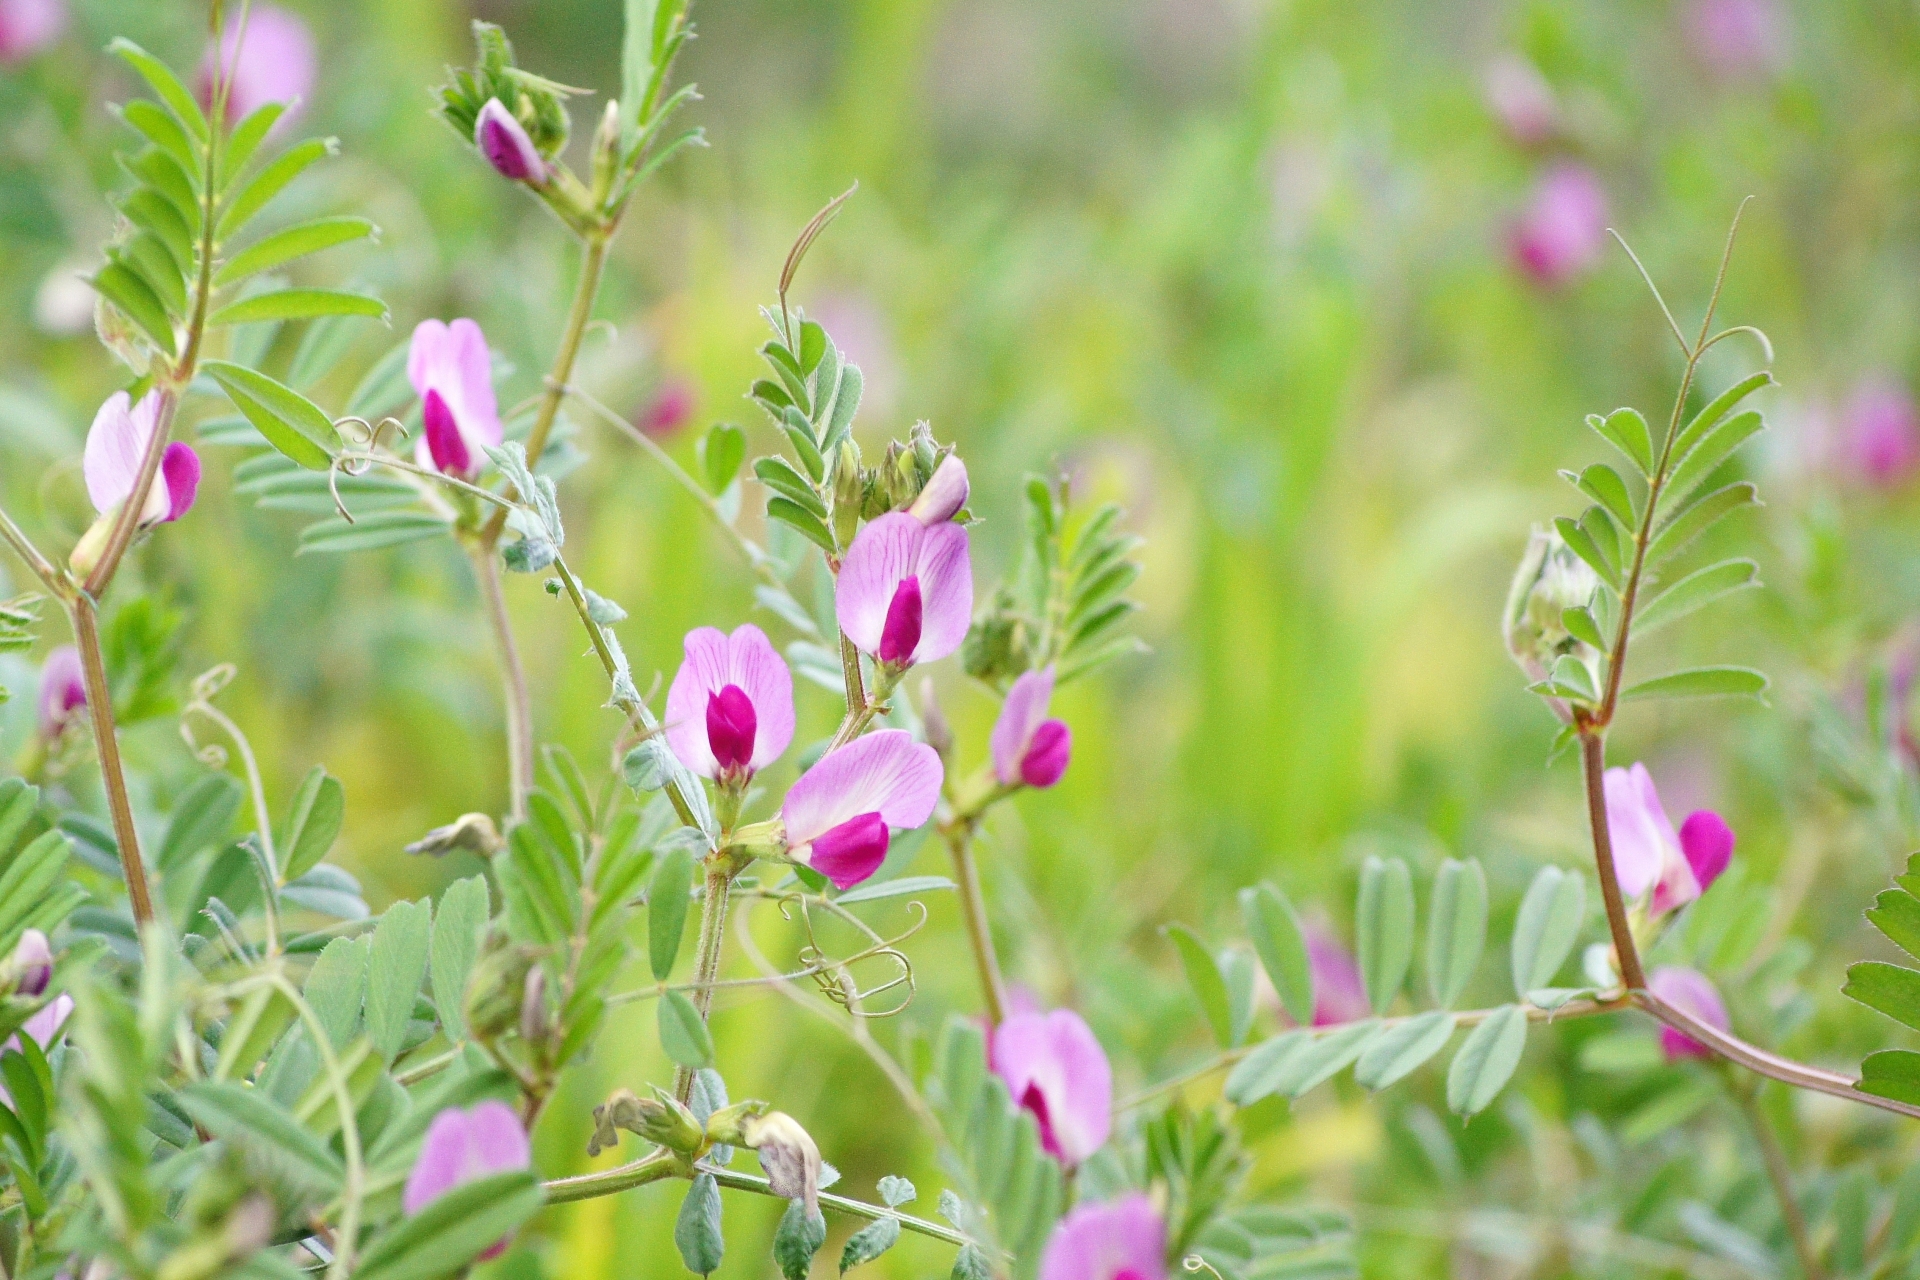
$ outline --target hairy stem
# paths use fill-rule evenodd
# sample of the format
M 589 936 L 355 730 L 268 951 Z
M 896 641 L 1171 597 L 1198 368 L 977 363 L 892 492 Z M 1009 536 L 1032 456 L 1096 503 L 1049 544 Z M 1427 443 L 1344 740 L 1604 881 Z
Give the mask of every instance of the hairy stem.
M 959 1247 L 972 1243 L 969 1237 L 952 1228 L 883 1206 L 822 1192 L 818 1196 L 821 1207 L 870 1221 L 891 1219 L 899 1223 L 902 1228 Z M 766 1178 L 722 1168 L 706 1168 L 699 1171 L 712 1174 L 719 1186 L 768 1196 L 777 1196 Z
M 1760 1107 L 1754 1090 L 1736 1086 L 1734 1093 L 1749 1123 L 1762 1154 L 1767 1173 L 1780 1203 L 1782 1214 L 1806 1280 L 1826 1280 L 1826 1274 L 1812 1241 L 1809 1227 L 1795 1190 L 1790 1166 L 1770 1122 Z
M 1604 791 L 1604 731 L 1596 728 L 1584 728 L 1580 738 L 1585 787 L 1597 869 L 1609 927 L 1623 983 L 1630 991 L 1645 988 L 1645 976 L 1633 936 L 1615 866 Z
M 527 813 L 527 797 L 534 784 L 534 748 L 531 704 L 525 672 L 518 651 L 505 601 L 499 557 L 487 544 L 476 542 L 468 547 L 493 634 L 502 674 L 510 789 L 510 821 L 523 822 Z
M 95 737 L 102 778 L 134 921 L 142 929 L 154 920 L 154 911 L 125 779 L 111 707 L 111 693 L 104 664 L 94 600 L 83 593 L 74 599 L 69 611 L 75 640 L 82 660 L 88 712 Z
M 708 1020 L 713 998 L 713 985 L 718 977 L 724 944 L 724 930 L 730 891 L 734 870 L 726 855 L 716 855 L 717 861 L 709 861 L 706 871 L 692 1000 L 703 1022 Z M 683 1065 L 676 1069 L 674 1093 L 683 1104 L 690 1100 L 694 1071 Z
M 29 567 L 45 586 L 59 598 L 65 599 L 70 593 L 70 589 L 57 568 L 47 559 L 4 511 L 0 509 L 0 541 L 5 541 Z
M 678 1173 L 679 1159 L 675 1153 L 662 1148 L 638 1159 L 612 1169 L 548 1181 L 545 1186 L 547 1204 L 574 1202 L 613 1194 L 666 1179 Z
M 991 935 L 976 863 L 972 853 L 973 824 L 962 820 L 946 826 L 943 831 L 953 862 L 967 935 L 975 960 L 990 1026 L 997 1026 L 1005 1019 L 1006 1003 L 1004 984 Z

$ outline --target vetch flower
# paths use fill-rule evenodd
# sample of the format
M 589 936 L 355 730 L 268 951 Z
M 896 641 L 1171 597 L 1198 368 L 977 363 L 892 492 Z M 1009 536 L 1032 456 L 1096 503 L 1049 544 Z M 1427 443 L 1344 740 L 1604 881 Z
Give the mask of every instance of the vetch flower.
M 1685 36 L 1694 55 L 1717 75 L 1728 79 L 1770 73 L 1779 66 L 1787 53 L 1783 17 L 1775 0 L 1691 0 L 1684 14 Z
M 58 39 L 66 24 L 67 12 L 65 0 L 0 0 L 0 63 L 18 63 Z
M 1008 694 L 991 735 L 990 743 L 995 775 L 1004 787 L 1024 785 L 1047 789 L 1058 782 L 1068 766 L 1071 752 L 1071 730 L 1062 720 L 1046 717 L 1055 678 L 1055 668 L 1050 665 L 1042 669 L 1026 672 L 1016 679 Z
M 475 145 L 492 166 L 506 178 L 538 186 L 545 182 L 547 174 L 545 163 L 524 127 L 498 98 L 490 98 L 479 111 L 475 125 Z
M 692 418 L 696 397 L 693 385 L 684 379 L 675 379 L 668 382 L 659 389 L 654 398 L 636 417 L 636 426 L 651 439 L 661 440 L 671 436 Z
M 1848 468 L 1874 487 L 1891 488 L 1905 483 L 1920 466 L 1920 415 L 1908 390 L 1897 380 L 1883 373 L 1864 378 L 1855 388 L 1846 405 L 1841 421 L 1840 444 Z
M 1735 842 L 1733 832 L 1718 814 L 1704 809 L 1688 815 L 1677 832 L 1663 808 L 1652 778 L 1644 764 L 1636 763 L 1629 768 L 1607 769 L 1603 782 L 1616 875 L 1622 892 L 1631 898 L 1653 890 L 1650 912 L 1656 918 L 1699 897 L 1728 866 Z
M 1040 1261 L 1039 1280 L 1165 1280 L 1166 1231 L 1159 1213 L 1145 1195 L 1135 1192 L 1108 1203 L 1082 1203 L 1056 1224 Z
M 52 977 L 52 954 L 46 935 L 40 930 L 30 928 L 24 931 L 10 959 L 10 965 L 13 977 L 13 995 L 29 997 L 37 997 L 44 993 Z
M 744 1144 L 755 1151 L 768 1178 L 770 1191 L 781 1198 L 802 1200 L 809 1215 L 818 1211 L 818 1193 L 822 1162 L 816 1143 L 802 1126 L 785 1113 L 774 1110 L 764 1115 L 748 1117 L 740 1126 Z
M 82 661 L 77 649 L 70 645 L 56 648 L 49 653 L 42 667 L 38 701 L 38 723 L 42 739 L 49 742 L 57 739 L 76 711 L 85 707 L 87 702 Z
M 966 505 L 970 490 L 968 475 L 965 465 L 957 454 L 949 454 L 935 469 L 933 474 L 909 508 L 910 513 L 925 525 L 932 526 L 948 521 Z
M 288 104 L 274 130 L 281 130 L 297 115 L 302 101 L 315 84 L 318 66 L 314 40 L 305 22 L 294 14 L 270 4 L 252 4 L 243 29 L 237 17 L 225 25 L 217 50 L 209 49 L 200 67 L 197 88 L 202 107 L 212 109 L 216 74 L 223 73 L 231 79 L 227 93 L 227 115 L 229 122 L 243 119 L 271 101 Z
M 1483 84 L 1487 104 L 1512 141 L 1524 146 L 1538 146 L 1552 139 L 1559 127 L 1559 108 L 1551 85 L 1532 62 L 1515 53 L 1505 53 L 1495 58 L 1485 69 Z
M 844 890 L 870 877 L 885 859 L 892 829 L 913 829 L 925 822 L 938 802 L 943 776 L 942 764 L 934 750 L 900 729 L 873 732 L 827 754 L 791 786 L 781 811 L 790 854 Z
M 1077 1166 L 1105 1145 L 1111 1129 L 1112 1081 L 1108 1058 L 1086 1022 L 1073 1011 L 1062 1009 L 1047 1013 L 1018 1013 L 1004 1019 L 994 1030 L 990 1047 L 992 1070 L 1003 1079 L 1015 1103 L 1035 1116 L 1044 1149 L 1069 1166 Z
M 1329 1026 L 1362 1019 L 1371 1016 L 1371 1006 L 1366 994 L 1363 979 L 1354 957 L 1325 929 L 1311 924 L 1303 929 L 1315 997 L 1313 1026 Z
M 495 1174 L 530 1168 L 530 1145 L 524 1128 L 515 1112 L 500 1101 L 484 1100 L 469 1109 L 450 1107 L 439 1112 L 430 1124 L 403 1193 L 403 1209 L 410 1216 L 418 1213 L 433 1201 L 460 1186 Z M 499 1255 L 509 1242 L 505 1237 L 480 1256 L 484 1259 Z
M 125 391 L 115 393 L 100 408 L 89 431 L 83 454 L 83 475 L 93 506 L 103 517 L 114 512 L 133 494 L 146 450 L 156 427 L 160 404 L 158 392 L 149 391 L 135 406 Z M 201 474 L 200 460 L 192 447 L 177 441 L 168 444 L 162 455 L 159 477 L 150 487 L 139 519 L 142 528 L 176 520 L 192 508 Z
M 1724 1032 L 1730 1030 L 1730 1021 L 1718 991 L 1709 979 L 1694 969 L 1681 967 L 1662 967 L 1649 976 L 1648 991 L 1705 1024 Z M 1661 1048 L 1669 1062 L 1687 1058 L 1710 1059 L 1715 1055 L 1709 1048 L 1670 1026 L 1663 1026 L 1660 1035 Z
M 433 318 L 420 322 L 412 336 L 407 365 L 408 378 L 422 401 L 424 432 L 415 452 L 418 463 L 457 477 L 470 478 L 479 472 L 487 447 L 499 447 L 503 437 L 492 380 L 491 358 L 482 330 L 472 319 L 461 318 L 447 324 Z
M 667 740 L 676 757 L 701 777 L 742 779 L 774 762 L 790 744 L 795 726 L 792 679 L 785 662 L 759 627 L 745 623 L 729 635 L 708 626 L 689 631 L 684 641 L 685 658 L 671 686 L 666 704 Z
M 943 658 L 960 647 L 971 621 L 973 590 L 967 535 L 962 527 L 946 521 L 929 527 L 908 512 L 891 512 L 870 523 L 856 537 L 843 562 L 836 590 L 836 615 L 842 629 L 862 651 L 895 669 Z
M 1608 210 L 1605 194 L 1592 170 L 1575 164 L 1560 164 L 1548 170 L 1537 182 L 1529 202 L 1511 231 L 1510 248 L 1516 264 L 1537 282 L 1547 286 L 1564 285 L 1593 266 L 1605 245 Z

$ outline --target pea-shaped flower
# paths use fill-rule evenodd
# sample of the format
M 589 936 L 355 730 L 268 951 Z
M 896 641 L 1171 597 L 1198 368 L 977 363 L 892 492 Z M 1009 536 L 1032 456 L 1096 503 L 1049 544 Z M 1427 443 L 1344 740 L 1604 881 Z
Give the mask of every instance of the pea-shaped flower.
M 416 449 L 416 462 L 462 479 L 477 475 L 485 459 L 484 448 L 500 446 L 503 436 L 492 379 L 490 352 L 480 326 L 465 317 L 448 324 L 436 319 L 423 320 L 413 331 L 407 365 L 408 378 L 422 402 L 424 433 Z
M 480 152 L 499 173 L 512 180 L 538 185 L 546 181 L 546 165 L 524 127 L 498 98 L 489 98 L 476 117 L 474 142 Z
M 707 778 L 741 780 L 775 761 L 791 743 L 795 725 L 792 678 L 785 662 L 759 627 L 745 623 L 729 635 L 708 626 L 689 631 L 684 641 L 685 658 L 669 690 L 666 707 L 667 740 L 676 757 L 696 773 Z
M 39 729 L 43 740 L 51 742 L 58 738 L 77 711 L 84 708 L 87 702 L 82 661 L 78 649 L 70 645 L 56 648 L 49 653 L 42 667 L 37 705 Z
M 160 407 L 159 393 L 150 391 L 135 405 L 125 391 L 115 393 L 101 406 L 90 428 L 84 448 L 82 470 L 90 500 L 102 517 L 114 512 L 131 497 L 138 480 L 144 456 L 155 431 Z M 139 517 L 143 528 L 180 519 L 194 504 L 202 468 L 194 449 L 176 440 L 163 450 L 159 475 L 150 487 Z
M 933 661 L 953 653 L 964 640 L 972 617 L 973 588 L 966 530 L 947 521 L 928 525 L 908 512 L 891 512 L 868 524 L 855 538 L 840 569 L 836 594 L 836 613 L 841 628 L 859 649 L 897 672 L 915 663 Z
M 991 1068 L 1004 1080 L 1015 1103 L 1034 1115 L 1044 1148 L 1068 1166 L 1076 1166 L 1104 1146 L 1111 1130 L 1112 1080 L 1108 1059 L 1093 1032 L 1077 1013 L 1063 1009 L 1045 1013 L 1022 1013 L 1005 1018 L 994 1030 L 991 1045 Z
M 1720 996 L 1712 981 L 1695 969 L 1680 967 L 1663 967 L 1649 976 L 1648 989 L 1651 993 L 1703 1023 L 1724 1032 L 1730 1031 L 1730 1020 Z M 1714 1052 L 1672 1026 L 1662 1026 L 1660 1038 L 1662 1051 L 1669 1062 L 1688 1058 L 1711 1059 Z
M 530 1146 L 524 1127 L 514 1111 L 499 1101 L 485 1100 L 468 1109 L 450 1107 L 439 1112 L 430 1124 L 403 1193 L 403 1208 L 408 1215 L 416 1214 L 443 1195 L 464 1184 L 493 1175 L 531 1167 Z M 505 1250 L 510 1239 L 502 1238 L 481 1255 L 484 1260 Z
M 927 483 L 908 509 L 922 524 L 930 526 L 951 520 L 966 504 L 970 489 L 968 473 L 964 464 L 957 454 L 949 454 L 936 468 Z
M 1651 912 L 1656 918 L 1699 897 L 1727 867 L 1735 844 L 1734 833 L 1721 817 L 1708 809 L 1689 814 L 1677 832 L 1667 815 L 1645 764 L 1636 763 L 1630 768 L 1611 768 L 1604 774 L 1604 791 L 1616 873 L 1623 893 L 1634 898 L 1652 888 Z
M 1023 784 L 1041 789 L 1053 786 L 1065 772 L 1071 755 L 1071 730 L 1062 720 L 1046 717 L 1056 674 L 1051 664 L 1040 670 L 1026 672 L 1016 679 L 1008 693 L 990 739 L 994 771 L 999 782 L 1006 788 Z
M 1038 1280 L 1164 1280 L 1167 1274 L 1165 1263 L 1166 1235 L 1161 1216 L 1147 1196 L 1134 1192 L 1107 1203 L 1082 1203 L 1057 1223 L 1042 1256 Z
M 844 890 L 869 878 L 885 860 L 891 830 L 917 828 L 928 819 L 939 799 L 944 769 L 936 752 L 903 730 L 884 730 L 866 735 L 826 755 L 791 786 L 781 813 L 790 854 Z

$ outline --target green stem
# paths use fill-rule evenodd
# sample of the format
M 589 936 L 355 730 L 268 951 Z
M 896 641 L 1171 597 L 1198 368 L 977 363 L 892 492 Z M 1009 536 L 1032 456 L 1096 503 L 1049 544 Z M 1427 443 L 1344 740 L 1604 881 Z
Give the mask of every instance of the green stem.
M 1808 1224 L 1795 1190 L 1790 1166 L 1771 1124 L 1759 1106 L 1755 1090 L 1736 1085 L 1733 1092 L 1749 1123 L 1761 1152 L 1768 1176 L 1780 1203 L 1782 1214 L 1806 1280 L 1826 1280 L 1826 1275 L 1813 1244 Z
M 522 822 L 527 816 L 527 797 L 534 784 L 534 751 L 531 703 L 525 671 L 519 655 L 504 596 L 499 555 L 484 542 L 476 541 L 468 548 L 493 634 L 503 681 L 503 703 L 507 741 L 510 790 L 510 822 Z
M 71 593 L 71 588 L 60 572 L 38 549 L 4 511 L 0 509 L 0 540 L 4 540 L 29 567 L 45 586 L 60 599 L 67 599 Z
M 102 779 L 135 925 L 143 929 L 154 920 L 154 910 L 124 774 L 111 707 L 111 692 L 103 660 L 95 603 L 90 595 L 80 594 L 71 602 L 70 615 L 75 641 L 82 660 L 88 712 L 93 727 Z
M 679 1171 L 679 1157 L 671 1151 L 659 1149 L 644 1157 L 609 1170 L 553 1180 L 545 1184 L 547 1204 L 568 1203 L 617 1193 L 675 1176 Z
M 724 928 L 734 870 L 726 854 L 716 854 L 706 868 L 692 1001 L 703 1022 L 709 1021 L 714 988 L 720 970 L 724 941 Z M 680 1065 L 676 1070 L 674 1090 L 676 1097 L 685 1105 L 690 1099 L 695 1071 Z
M 873 1221 L 891 1219 L 899 1223 L 902 1228 L 959 1247 L 972 1243 L 969 1237 L 951 1228 L 885 1207 L 821 1191 L 818 1198 L 821 1206 L 851 1216 Z M 766 1178 L 722 1168 L 702 1168 L 698 1171 L 712 1174 L 720 1186 L 767 1196 L 777 1196 Z
M 944 827 L 943 832 L 953 861 L 967 934 L 974 956 L 990 1026 L 998 1026 L 1005 1018 L 1006 1002 L 1004 984 L 992 939 L 977 867 L 972 851 L 973 824 L 962 820 Z

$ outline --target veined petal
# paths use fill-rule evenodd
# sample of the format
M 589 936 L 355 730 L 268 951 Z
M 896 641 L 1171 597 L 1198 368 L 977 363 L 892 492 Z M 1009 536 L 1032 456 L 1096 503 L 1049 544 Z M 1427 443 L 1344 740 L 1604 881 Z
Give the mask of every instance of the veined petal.
M 996 1026 L 992 1044 L 993 1069 L 1006 1081 L 1010 1095 L 1037 1112 L 1046 1148 L 1071 1166 L 1081 1163 L 1106 1143 L 1111 1127 L 1112 1086 L 1109 1062 L 1093 1032 L 1075 1012 L 1063 1009 L 1046 1014 L 1013 1015 Z M 1027 1100 L 1037 1093 L 1038 1107 Z
M 129 498 L 137 482 L 144 453 L 157 421 L 159 402 L 157 393 L 149 391 L 135 406 L 125 391 L 115 393 L 101 406 L 90 428 L 83 453 L 83 474 L 91 501 L 101 515 L 109 512 Z
M 943 523 L 925 529 L 920 542 L 915 570 L 922 592 L 922 625 L 920 642 L 913 655 L 916 662 L 932 662 L 955 652 L 962 645 L 971 624 L 973 589 L 967 531 L 957 524 Z
M 470 318 L 458 318 L 449 325 L 450 353 L 454 366 L 452 379 L 458 393 L 458 402 L 454 405 L 457 421 L 470 443 L 497 448 L 504 439 L 493 382 L 490 350 L 479 325 Z
M 791 743 L 795 726 L 792 675 L 786 663 L 761 629 L 751 623 L 738 626 L 728 638 L 728 682 L 739 686 L 752 702 L 757 720 L 757 730 L 750 767 L 757 771 L 775 762 Z
M 407 376 L 416 394 L 424 398 L 426 392 L 438 385 L 440 372 L 450 365 L 449 350 L 452 338 L 446 323 L 436 318 L 421 320 L 411 335 L 407 364 Z
M 1677 836 L 1668 838 L 1672 830 L 1645 765 L 1637 763 L 1630 768 L 1607 769 L 1603 780 L 1609 829 L 1617 878 L 1624 895 L 1637 898 L 1660 879 L 1666 865 L 1669 847 L 1677 854 Z
M 871 812 L 879 813 L 890 828 L 915 829 L 930 816 L 938 800 L 943 774 L 939 757 L 928 745 L 916 742 L 904 730 L 884 730 L 863 736 L 825 756 L 793 784 L 781 809 L 789 847 L 798 852 L 815 839 L 852 818 Z
M 716 778 L 720 770 L 707 738 L 706 713 L 708 697 L 729 683 L 729 640 L 726 634 L 711 626 L 691 630 L 683 640 L 684 660 L 669 690 L 665 711 L 667 741 L 675 756 L 697 775 Z
M 888 612 L 899 583 L 914 572 L 925 528 L 907 512 L 893 512 L 869 523 L 858 533 L 843 562 L 836 586 L 836 617 L 842 629 L 861 651 L 872 654 L 879 650 Z
M 1028 671 L 1017 678 L 1008 693 L 990 738 L 991 757 L 996 776 L 1003 786 L 1012 786 L 1021 781 L 1021 765 L 1038 727 L 1046 718 L 1055 678 L 1055 668 L 1050 664 L 1043 669 Z
M 1160 1215 L 1146 1195 L 1135 1192 L 1108 1203 L 1082 1202 L 1056 1224 L 1042 1256 L 1038 1280 L 1166 1280 L 1166 1234 Z

